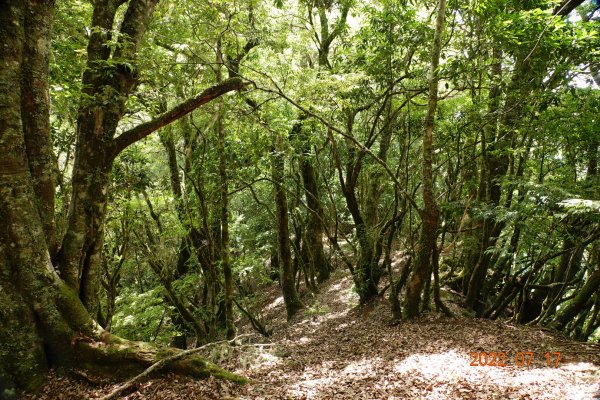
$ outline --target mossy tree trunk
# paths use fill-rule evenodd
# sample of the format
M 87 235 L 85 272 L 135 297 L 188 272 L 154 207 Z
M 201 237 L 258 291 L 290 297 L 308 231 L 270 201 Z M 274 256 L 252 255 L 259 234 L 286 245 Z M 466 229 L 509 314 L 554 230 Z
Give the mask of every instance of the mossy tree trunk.
M 435 199 L 434 190 L 433 163 L 433 133 L 437 108 L 439 75 L 438 69 L 442 44 L 441 39 L 444 28 L 445 18 L 446 0 L 439 0 L 434 41 L 431 54 L 428 109 L 424 125 L 422 151 L 423 155 L 422 166 L 422 186 L 424 207 L 421 213 L 422 223 L 419 241 L 419 247 L 415 267 L 407 285 L 406 297 L 404 307 L 404 314 L 408 319 L 419 315 L 420 309 L 421 296 L 425 282 L 432 270 L 432 257 L 437 245 L 437 232 L 439 221 L 439 209 Z
M 135 80 L 133 70 L 115 65 L 117 75 L 108 82 L 103 81 L 98 68 L 108 57 L 107 37 L 103 30 L 94 30 L 88 47 L 89 59 L 83 85 L 96 102 L 98 93 L 110 93 L 114 104 L 102 107 L 82 102 L 78 122 L 77 160 L 74 167 L 73 192 L 68 231 L 56 261 L 60 276 L 50 257 L 55 251 L 52 222 L 48 216 L 54 196 L 47 169 L 51 153 L 48 137 L 48 57 L 52 16 L 54 9 L 53 1 L 27 1 L 5 0 L 0 7 L 0 35 L 6 45 L 0 46 L 0 193 L 0 290 L 0 315 L 3 325 L 0 336 L 0 395 L 10 397 L 15 387 L 31 389 L 41 384 L 49 366 L 77 366 L 114 373 L 117 369 L 126 374 L 134 373 L 177 350 L 130 342 L 111 335 L 98 325 L 88 310 L 95 311 L 93 295 L 98 281 L 98 268 L 110 170 L 114 157 L 124 148 L 221 94 L 241 88 L 241 80 L 226 81 L 177 106 L 172 110 L 113 139 L 117 124 L 124 111 L 124 102 Z M 126 41 L 112 56 L 122 60 L 132 59 L 149 19 L 155 1 L 131 0 L 120 29 Z M 198 357 L 170 364 L 167 369 L 196 376 L 205 376 L 213 372 L 224 377 L 233 377 Z M 124 1 L 95 1 L 93 26 L 112 28 L 116 9 Z
M 111 168 L 114 160 L 125 148 L 171 122 L 180 118 L 202 105 L 227 92 L 242 88 L 241 79 L 237 78 L 224 81 L 185 101 L 150 121 L 139 125 L 115 137 L 117 126 L 125 111 L 125 104 L 137 81 L 138 73 L 133 65 L 141 42 L 157 0 L 130 0 L 120 26 L 119 44 L 112 53 L 110 43 L 118 7 L 125 2 L 116 0 L 102 0 L 95 2 L 92 23 L 93 27 L 87 47 L 88 59 L 82 80 L 83 94 L 78 113 L 76 154 L 73 171 L 72 193 L 67 231 L 63 239 L 58 261 L 61 277 L 78 292 L 81 299 L 92 314 L 97 312 L 98 273 Z
M 67 284 L 77 291 L 86 308 L 94 315 L 98 312 L 98 272 L 103 242 L 103 233 L 111 166 L 116 155 L 111 146 L 119 122 L 125 111 L 125 103 L 136 82 L 136 72 L 128 63 L 134 60 L 157 0 L 141 1 L 132 0 L 128 5 L 120 30 L 119 45 L 112 53 L 108 43 L 111 39 L 117 11 L 123 1 L 102 0 L 95 2 L 92 19 L 93 28 L 88 42 L 87 53 L 87 63 L 82 77 L 83 96 L 80 102 L 77 121 L 77 141 L 73 175 L 72 192 L 67 231 L 62 243 L 59 264 L 61 275 Z
M 54 11 L 54 1 L 31 1 L 24 20 L 25 33 L 23 50 L 22 73 L 21 111 L 26 150 L 38 209 L 50 255 L 54 259 L 58 248 L 55 230 L 54 200 L 55 192 L 53 173 L 56 166 L 51 143 L 49 113 L 50 106 L 48 72 L 48 68 L 51 46 L 50 38 Z

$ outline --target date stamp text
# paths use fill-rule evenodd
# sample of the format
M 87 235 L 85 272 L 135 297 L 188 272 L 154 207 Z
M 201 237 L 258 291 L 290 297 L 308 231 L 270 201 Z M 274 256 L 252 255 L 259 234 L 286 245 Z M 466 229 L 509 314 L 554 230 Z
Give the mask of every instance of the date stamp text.
M 513 365 L 519 367 L 530 367 L 534 361 L 539 358 L 545 360 L 545 364 L 549 367 L 558 367 L 561 359 L 561 352 L 547 352 L 543 354 L 538 354 L 528 351 L 521 351 L 514 354 L 505 352 L 472 352 L 468 354 L 471 360 L 470 366 L 506 367 Z

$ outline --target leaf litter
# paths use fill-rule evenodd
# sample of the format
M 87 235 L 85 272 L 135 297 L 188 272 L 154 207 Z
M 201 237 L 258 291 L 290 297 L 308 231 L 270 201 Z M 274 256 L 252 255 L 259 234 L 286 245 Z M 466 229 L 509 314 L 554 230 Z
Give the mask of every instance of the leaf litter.
M 319 295 L 305 296 L 308 307 L 288 323 L 276 284 L 269 288 L 270 294 L 269 322 L 274 334 L 269 340 L 256 336 L 237 346 L 216 346 L 203 354 L 220 365 L 248 378 L 250 382 L 243 386 L 212 378 L 198 381 L 185 377 L 170 375 L 140 383 L 122 399 L 149 399 L 172 400 L 185 399 L 316 399 L 323 400 L 354 399 L 391 400 L 395 399 L 528 400 L 592 400 L 600 397 L 600 345 L 574 342 L 552 332 L 532 327 L 516 326 L 503 322 L 459 316 L 449 318 L 431 312 L 418 319 L 393 325 L 389 323 L 390 313 L 387 301 L 379 299 L 366 306 L 358 307 L 350 278 L 339 270 L 332 279 L 321 287 Z M 82 372 L 65 376 L 52 371 L 47 382 L 38 393 L 25 395 L 23 399 L 95 399 L 108 393 L 120 383 L 89 376 Z M 471 366 L 470 353 L 506 352 L 506 366 Z M 517 366 L 517 352 L 532 352 L 533 358 L 528 365 Z M 249 336 L 251 328 L 244 325 L 239 333 Z M 561 353 L 558 367 L 554 366 L 556 351 Z M 551 367 L 545 355 L 548 351 L 551 357 Z

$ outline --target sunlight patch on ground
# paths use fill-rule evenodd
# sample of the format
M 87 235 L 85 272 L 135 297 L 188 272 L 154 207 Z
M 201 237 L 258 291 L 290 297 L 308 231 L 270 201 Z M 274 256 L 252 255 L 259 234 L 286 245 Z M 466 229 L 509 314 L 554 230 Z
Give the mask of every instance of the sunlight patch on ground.
M 576 363 L 568 363 L 561 365 L 561 369 L 569 371 L 582 371 L 580 372 L 597 371 L 598 367 L 591 363 L 587 362 L 580 362 Z M 600 375 L 599 377 L 599 384 L 600 382 Z M 600 374 L 600 371 L 597 372 Z
M 349 276 L 340 276 L 306 302 L 307 307 L 293 322 L 285 324 L 285 335 L 281 335 L 277 347 L 281 346 L 281 354 L 274 347 L 271 367 L 260 363 L 251 363 L 245 374 L 258 382 L 240 399 L 249 400 L 268 398 L 328 400 L 365 399 L 406 400 L 410 399 L 439 400 L 445 399 L 494 400 L 557 400 L 594 399 L 600 376 L 598 367 L 590 363 L 567 364 L 563 360 L 558 368 L 547 367 L 542 353 L 548 349 L 533 348 L 537 341 L 552 342 L 553 336 L 502 324 L 474 322 L 469 319 L 424 319 L 418 325 L 407 323 L 396 328 L 381 324 L 387 317 L 387 305 L 355 309 L 359 299 L 352 288 L 353 282 Z M 469 349 L 480 351 L 488 348 L 525 348 L 537 351 L 535 361 L 530 367 L 516 367 L 514 353 L 506 361 L 508 367 L 470 366 Z M 279 297 L 276 304 L 283 308 L 283 299 Z M 576 357 L 564 357 L 574 362 Z M 449 330 L 448 323 L 456 324 Z
M 468 358 L 465 354 L 453 351 L 443 353 L 435 354 L 414 354 L 396 364 L 394 368 L 395 372 L 405 376 L 419 376 L 428 381 L 437 382 L 437 386 L 455 385 L 459 383 L 464 386 L 465 393 L 473 391 L 469 388 L 491 387 L 502 388 L 511 393 L 509 399 L 586 399 L 591 397 L 595 390 L 593 374 L 590 374 L 590 385 L 567 385 L 568 380 L 573 376 L 565 370 L 574 368 L 565 365 L 561 368 L 506 367 L 479 367 L 471 366 Z M 590 372 L 597 371 L 597 367 L 588 363 L 578 363 L 575 368 L 580 372 Z M 557 386 L 555 382 L 566 382 L 563 387 Z M 536 393 L 536 397 L 529 397 L 532 393 Z M 432 387 L 433 392 L 438 391 Z
M 330 286 L 326 293 L 335 295 L 334 302 L 347 306 L 353 307 L 358 304 L 358 295 L 352 289 L 352 283 L 349 277 L 345 277 L 338 282 Z
M 396 364 L 394 368 L 395 372 L 402 374 L 414 373 L 416 371 L 427 379 L 441 378 L 442 379 L 453 379 L 463 370 L 474 367 L 469 367 L 468 359 L 465 354 L 454 351 L 437 354 L 415 354 L 408 357 Z
M 304 345 L 309 343 L 313 340 L 306 337 L 302 337 L 298 339 L 298 343 L 302 344 Z
M 351 321 L 343 323 L 337 325 L 335 329 L 335 331 L 341 331 L 351 327 L 351 326 L 356 324 L 356 321 Z
M 346 318 L 349 312 L 348 308 L 337 312 L 330 311 L 325 314 L 316 315 L 312 315 L 310 319 L 306 319 L 302 321 L 295 324 L 294 328 L 297 330 L 301 329 L 305 333 L 313 334 L 317 333 L 324 323 L 328 321 L 337 319 L 341 320 Z M 348 323 L 344 323 L 339 325 L 341 326 L 343 325 L 348 326 Z M 306 327 L 310 327 L 307 332 Z M 352 320 L 351 324 L 355 324 Z
M 283 296 L 279 296 L 271 303 L 269 305 L 265 306 L 265 310 L 267 311 L 271 311 L 283 304 L 284 301 Z
M 323 387 L 331 386 L 335 384 L 335 379 L 328 377 L 319 378 L 306 380 L 302 381 L 295 385 L 290 389 L 290 395 L 294 398 L 306 398 L 310 399 L 316 397 L 321 391 Z
M 364 358 L 358 361 L 351 362 L 343 369 L 342 373 L 350 377 L 354 376 L 364 378 L 364 377 L 375 376 L 376 370 L 374 367 L 377 366 L 374 364 L 381 364 L 382 360 L 379 356 L 374 358 Z

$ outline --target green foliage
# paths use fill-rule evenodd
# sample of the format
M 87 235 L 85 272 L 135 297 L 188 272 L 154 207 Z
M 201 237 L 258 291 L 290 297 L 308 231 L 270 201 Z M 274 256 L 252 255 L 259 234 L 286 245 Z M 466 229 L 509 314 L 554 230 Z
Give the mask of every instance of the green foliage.
M 96 72 L 109 73 L 116 64 L 135 70 L 138 81 L 127 101 L 119 132 L 159 115 L 235 72 L 250 82 L 246 91 L 216 99 L 159 132 L 127 149 L 115 161 L 109 200 L 103 267 L 109 276 L 121 263 L 113 330 L 129 338 L 166 341 L 176 332 L 163 291 L 167 278 L 193 315 L 210 327 L 218 323 L 223 277 L 220 243 L 222 230 L 219 131 L 224 132 L 231 262 L 236 282 L 235 297 L 259 315 L 265 287 L 270 281 L 269 261 L 274 252 L 275 225 L 271 171 L 275 139 L 279 137 L 285 161 L 284 184 L 296 235 L 306 229 L 306 195 L 302 188 L 301 162 L 306 159 L 314 167 L 328 233 L 335 236 L 345 254 L 355 265 L 362 249 L 343 189 L 352 174 L 356 174 L 354 191 L 374 249 L 381 250 L 394 226 L 393 249 L 414 252 L 420 225 L 423 116 L 426 111 L 435 4 L 412 1 L 374 0 L 348 3 L 344 1 L 219 0 L 202 3 L 189 1 L 159 2 L 136 60 L 95 61 Z M 544 283 L 560 261 L 555 257 L 539 268 L 532 265 L 561 246 L 566 230 L 563 219 L 582 214 L 594 222 L 600 197 L 598 175 L 588 173 L 600 136 L 597 126 L 600 98 L 590 76 L 581 75 L 599 64 L 599 24 L 552 16 L 555 1 L 450 0 L 440 65 L 439 99 L 434 132 L 435 191 L 441 210 L 445 244 L 454 246 L 453 253 L 441 252 L 445 276 L 449 281 L 462 274 L 471 248 L 492 259 L 489 275 L 500 276 L 489 294 L 494 295 L 508 282 L 532 272 L 531 282 Z M 90 2 L 70 0 L 58 5 L 51 63 L 52 133 L 62 180 L 58 204 L 63 218 L 69 202 L 68 186 L 76 136 L 77 106 L 91 100 L 112 104 L 116 93 L 108 86 L 101 99 L 84 98 L 79 82 L 86 60 L 86 36 L 92 34 Z M 173 139 L 181 198 L 172 190 L 173 176 L 163 141 L 168 137 Z M 483 221 L 501 227 L 489 246 L 481 246 Z M 181 273 L 178 259 L 194 234 L 196 241 Z M 503 175 L 486 182 L 494 163 L 505 163 Z M 121 39 L 116 28 L 106 47 L 114 52 Z M 495 202 L 490 201 L 490 184 L 497 184 L 502 196 Z M 323 63 L 323 36 L 335 32 Z M 391 221 L 394 205 L 405 213 L 402 220 Z M 344 5 L 351 5 L 346 21 L 339 20 Z M 302 121 L 302 136 L 290 132 Z M 325 313 L 318 304 L 306 313 Z M 519 245 L 510 247 L 516 231 Z M 123 19 L 124 7 L 120 8 L 117 20 Z M 588 13 L 589 4 L 579 10 Z
M 151 342 L 156 341 L 160 343 L 169 343 L 172 332 L 172 328 L 169 317 L 169 310 L 165 304 L 163 294 L 160 289 L 153 289 L 143 293 L 136 293 L 135 291 L 125 288 L 117 298 L 117 307 L 119 311 L 114 316 L 113 333 L 128 339 L 146 341 Z
M 330 307 L 322 304 L 317 301 L 316 301 L 308 307 L 305 311 L 306 316 L 316 316 L 329 314 L 331 311 Z

